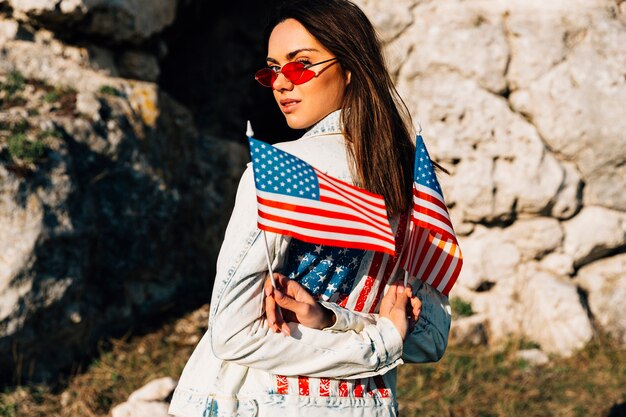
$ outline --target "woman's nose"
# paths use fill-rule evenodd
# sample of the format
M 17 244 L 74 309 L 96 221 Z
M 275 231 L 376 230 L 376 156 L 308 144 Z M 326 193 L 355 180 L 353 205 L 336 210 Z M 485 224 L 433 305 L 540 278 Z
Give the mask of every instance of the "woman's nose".
M 278 73 L 276 79 L 271 87 L 275 90 L 289 90 L 293 88 L 293 83 L 286 78 L 282 73 Z

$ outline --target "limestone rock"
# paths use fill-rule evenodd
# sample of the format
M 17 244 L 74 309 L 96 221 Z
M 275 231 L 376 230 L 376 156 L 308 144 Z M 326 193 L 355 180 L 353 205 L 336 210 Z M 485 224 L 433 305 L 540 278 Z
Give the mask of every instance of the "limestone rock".
M 549 363 L 549 359 L 548 355 L 539 349 L 524 349 L 516 352 L 516 357 L 522 360 L 531 365 L 536 366 L 544 365 Z
M 556 196 L 553 201 L 550 213 L 553 217 L 560 219 L 568 219 L 575 215 L 580 209 L 582 205 L 582 180 L 574 164 L 561 161 L 560 163 L 564 171 L 564 177 Z
M 142 402 L 125 402 L 114 407 L 111 411 L 112 417 L 169 417 L 168 411 L 169 405 L 165 402 Z
M 137 51 L 124 51 L 118 61 L 117 67 L 119 68 L 120 73 L 123 77 L 155 82 L 158 78 L 160 71 L 158 60 L 152 55 Z
M 555 251 L 542 258 L 540 262 L 540 267 L 558 276 L 566 277 L 573 275 L 574 271 L 574 262 L 572 257 L 560 252 Z
M 497 7 L 479 2 L 461 2 L 449 1 L 428 2 L 418 5 L 413 10 L 414 22 L 402 36 L 408 37 L 415 46 L 411 51 L 401 70 L 401 77 L 411 79 L 421 75 L 448 70 L 459 74 L 464 78 L 475 80 L 482 87 L 493 92 L 503 91 L 507 87 L 504 75 L 508 59 L 508 48 L 504 31 L 502 29 L 502 15 Z
M 624 300 L 626 300 L 626 254 L 622 254 L 599 260 L 579 269 L 575 282 L 588 294 L 588 304 L 594 318 L 601 328 L 621 343 L 626 344 L 626 316 L 624 312 Z
M 105 36 L 114 41 L 138 41 L 146 39 L 173 23 L 176 13 L 177 0 L 169 0 L 154 2 L 147 0 L 125 0 L 112 2 L 104 0 L 9 0 L 8 2 L 17 17 L 22 20 L 34 19 L 41 24 L 47 25 L 54 29 L 58 29 L 70 27 L 80 32 Z
M 563 223 L 565 232 L 564 247 L 564 252 L 574 260 L 575 266 L 581 266 L 601 257 L 613 250 L 626 245 L 626 213 L 607 209 L 602 207 L 591 206 L 585 208 L 575 217 Z
M 177 381 L 169 377 L 163 377 L 152 381 L 132 393 L 126 402 L 117 405 L 111 411 L 112 417 L 167 417 L 169 405 L 166 401 L 176 387 Z
M 571 201 L 570 183 L 576 183 L 574 179 L 566 179 L 565 169 L 543 143 L 532 125 L 512 112 L 505 101 L 481 89 L 475 82 L 461 79 L 457 75 L 442 72 L 427 75 L 415 81 L 401 81 L 399 87 L 412 113 L 418 115 L 426 129 L 424 137 L 433 158 L 451 167 L 453 176 L 449 179 L 443 176 L 442 186 L 448 204 L 461 211 L 464 219 L 471 222 L 491 222 L 514 219 L 518 213 L 539 214 L 548 211 L 559 201 L 562 206 L 577 208 L 576 200 Z
M 563 231 L 559 223 L 556 219 L 545 217 L 538 217 L 518 220 L 510 226 L 503 230 L 503 239 L 515 245 L 519 251 L 523 261 L 539 259 L 561 246 L 563 239 Z
M 0 46 L 4 44 L 6 41 L 15 39 L 18 32 L 19 26 L 17 22 L 9 19 L 5 19 L 0 16 Z
M 521 331 L 521 322 L 525 312 L 522 301 L 526 295 L 521 292 L 521 278 L 520 274 L 508 274 L 486 291 L 475 292 L 470 300 L 471 302 L 473 311 L 478 315 L 485 317 L 489 344 L 492 346 L 504 345 L 510 339 L 522 336 Z
M 486 326 L 485 323 L 487 319 L 484 315 L 472 315 L 472 316 L 454 319 L 452 319 L 449 337 L 449 345 L 471 345 L 475 346 L 480 345 L 484 345 L 488 342 Z
M 552 275 L 541 271 L 530 266 L 526 269 L 522 280 L 520 280 L 521 288 L 519 295 L 523 310 L 521 317 L 521 326 L 525 337 L 530 340 L 539 343 L 543 351 L 568 356 L 585 346 L 591 339 L 593 335 L 593 330 L 588 316 L 579 300 L 576 286 L 569 282 L 560 280 Z
M 0 60 L 0 80 L 5 81 L 2 71 L 16 63 L 18 69 L 33 70 L 23 76 L 23 104 L 10 104 L 9 111 L 0 112 L 0 251 L 0 380 L 11 380 L 16 369 L 23 369 L 22 379 L 44 380 L 53 378 L 60 370 L 94 352 L 98 338 L 117 334 L 161 313 L 172 305 L 178 293 L 184 290 L 187 303 L 200 304 L 210 292 L 213 262 L 233 199 L 233 193 L 247 157 L 246 149 L 237 144 L 198 134 L 190 112 L 161 91 L 154 84 L 112 78 L 80 66 L 74 58 L 48 50 L 35 42 L 10 41 L 16 48 L 7 53 L 11 60 Z M 27 142 L 40 138 L 45 151 L 35 162 L 26 162 L 5 149 L 8 135 L 18 126 Z M 17 54 L 21 45 L 26 50 L 41 52 L 19 61 Z M 68 68 L 54 74 L 52 80 L 45 77 L 47 70 Z M 188 262 L 196 257 L 207 262 Z
M 609 208 L 626 210 L 626 194 L 622 192 L 626 185 L 626 142 L 622 133 L 626 130 L 626 120 L 623 116 L 623 104 L 626 100 L 626 80 L 623 75 L 623 69 L 626 65 L 626 50 L 622 47 L 626 42 L 626 31 L 622 24 L 611 18 L 608 10 L 599 7 L 590 11 L 588 7 L 580 10 L 566 29 L 561 29 L 570 45 L 565 58 L 524 88 L 514 92 L 510 97 L 513 108 L 531 118 L 545 141 L 552 149 L 575 163 L 585 182 L 584 197 L 586 204 L 600 205 Z M 568 6 L 572 13 L 578 9 Z
M 173 391 L 177 385 L 177 381 L 170 377 L 163 377 L 151 381 L 147 384 L 134 392 L 129 396 L 128 401 L 132 402 L 139 401 L 164 401 Z
M 463 253 L 464 263 L 457 284 L 473 290 L 477 289 L 485 284 L 491 285 L 507 278 L 514 274 L 521 257 L 518 249 L 513 243 L 504 241 L 498 231 L 494 232 L 482 226 L 477 226 L 475 231 L 470 236 L 459 238 L 459 244 Z
M 384 43 L 388 42 L 396 37 L 412 24 L 413 18 L 411 11 L 414 1 L 412 0 L 397 0 L 393 2 L 384 2 L 369 0 L 359 0 L 355 2 L 366 14 L 375 27 L 381 38 Z
M 459 284 L 472 290 L 476 290 L 485 284 L 492 284 L 504 280 L 516 274 L 520 263 L 541 258 L 559 247 L 563 239 L 563 232 L 556 218 L 535 218 L 521 219 L 506 229 L 477 226 L 472 234 L 466 237 L 459 237 L 459 243 L 464 255 L 464 265 L 459 278 Z

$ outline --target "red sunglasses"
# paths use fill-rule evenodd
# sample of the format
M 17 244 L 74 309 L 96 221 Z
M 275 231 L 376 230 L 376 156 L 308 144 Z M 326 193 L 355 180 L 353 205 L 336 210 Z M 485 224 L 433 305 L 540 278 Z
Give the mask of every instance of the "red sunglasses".
M 261 69 L 255 73 L 255 78 L 262 86 L 271 88 L 276 80 L 279 73 L 282 73 L 289 81 L 295 85 L 299 85 L 307 82 L 314 78 L 317 74 L 308 68 L 336 60 L 336 57 L 318 63 L 306 65 L 298 61 L 290 62 L 281 67 L 270 67 Z

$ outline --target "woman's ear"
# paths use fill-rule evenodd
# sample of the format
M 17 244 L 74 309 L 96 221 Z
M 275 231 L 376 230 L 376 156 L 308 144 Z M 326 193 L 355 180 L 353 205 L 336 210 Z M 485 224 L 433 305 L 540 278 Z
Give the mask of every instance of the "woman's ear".
M 346 86 L 350 84 L 351 76 L 351 71 L 346 71 Z

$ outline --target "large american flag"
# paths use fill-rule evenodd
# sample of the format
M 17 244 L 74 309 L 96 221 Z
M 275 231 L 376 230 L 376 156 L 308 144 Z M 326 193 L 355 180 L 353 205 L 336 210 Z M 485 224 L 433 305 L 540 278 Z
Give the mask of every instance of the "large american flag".
M 429 284 L 443 294 L 447 295 L 457 279 L 462 266 L 462 256 L 443 196 L 441 188 L 435 175 L 434 168 L 421 135 L 417 136 L 413 191 L 413 205 L 407 250 L 404 251 L 401 264 L 408 273 Z
M 306 242 L 339 247 L 372 250 L 395 254 L 395 241 L 388 219 L 383 197 L 367 191 L 325 174 L 302 160 L 267 143 L 249 137 L 250 151 L 253 166 L 258 206 L 258 226 L 261 230 L 295 237 Z

